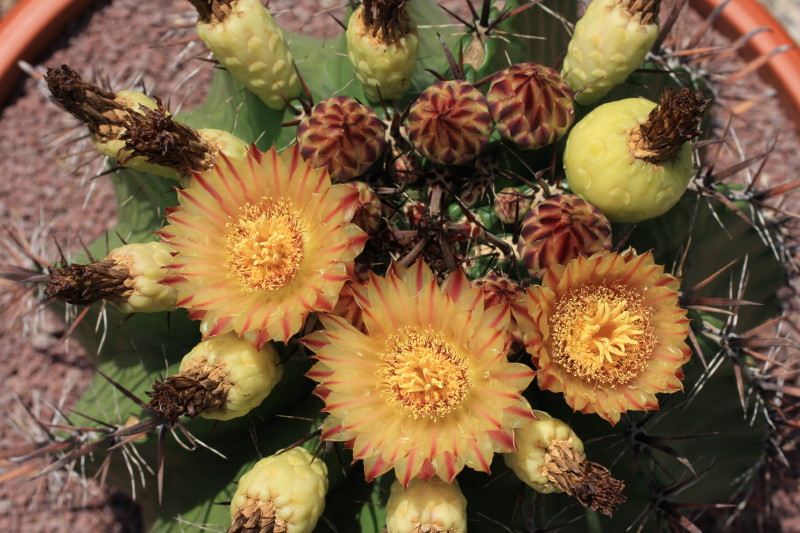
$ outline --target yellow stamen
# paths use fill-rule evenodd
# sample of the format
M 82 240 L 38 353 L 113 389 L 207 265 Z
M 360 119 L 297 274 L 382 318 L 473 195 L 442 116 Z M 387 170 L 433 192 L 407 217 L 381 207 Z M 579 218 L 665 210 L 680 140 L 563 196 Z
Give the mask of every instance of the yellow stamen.
M 290 204 L 284 200 L 275 200 L 266 198 L 256 205 L 247 204 L 241 208 L 241 214 L 237 221 L 227 223 L 228 232 L 225 238 L 226 259 L 225 266 L 231 276 L 239 281 L 249 290 L 276 291 L 292 281 L 299 270 L 304 257 L 307 226 L 301 211 L 294 210 Z
M 469 372 L 470 368 L 469 364 L 454 346 L 444 338 L 442 334 L 429 329 L 419 330 L 413 327 L 404 327 L 386 340 L 386 351 L 379 355 L 382 362 L 377 373 L 379 380 L 379 390 L 390 404 L 398 405 L 409 412 L 415 419 L 421 417 L 436 420 L 462 405 L 471 386 Z
M 550 330 L 552 342 L 552 358 L 575 376 L 606 384 L 616 384 L 625 383 L 637 375 L 643 369 L 655 343 L 651 322 L 652 310 L 642 304 L 642 296 L 634 290 L 617 285 L 607 286 L 584 285 L 570 291 L 557 303 L 556 310 L 550 320 Z

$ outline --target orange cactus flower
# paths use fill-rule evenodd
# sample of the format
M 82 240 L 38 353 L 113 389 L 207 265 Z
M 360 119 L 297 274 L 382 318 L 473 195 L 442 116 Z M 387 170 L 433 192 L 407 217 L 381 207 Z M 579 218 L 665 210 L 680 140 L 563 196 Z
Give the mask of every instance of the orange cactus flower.
M 328 415 L 322 426 L 322 439 L 345 442 L 353 450 L 354 458 L 363 460 L 368 481 L 392 468 L 405 488 L 414 477 L 426 479 L 436 476 L 450 483 L 465 466 L 488 473 L 494 452 L 514 452 L 514 429 L 525 425 L 535 418 L 528 403 L 520 394 L 534 378 L 534 372 L 526 365 L 508 362 L 510 307 L 502 304 L 485 309 L 481 289 L 473 288 L 460 270 L 448 276 L 440 289 L 430 268 L 421 261 L 407 269 L 394 265 L 385 278 L 371 273 L 366 288 L 366 299 L 358 298 L 366 331 L 360 331 L 340 316 L 322 315 L 323 329 L 305 338 L 304 343 L 315 352 L 318 361 L 307 375 L 319 383 L 315 392 L 325 401 Z
M 180 205 L 168 213 L 169 224 L 158 234 L 178 252 L 170 267 L 174 274 L 165 281 L 178 290 L 178 306 L 191 310 L 189 315 L 202 321 L 200 330 L 206 338 L 234 331 L 259 347 L 269 340 L 286 341 L 301 329 L 309 312 L 332 311 L 344 283 L 351 275 L 355 257 L 361 252 L 367 239 L 367 235 L 350 221 L 358 204 L 358 191 L 347 185 L 332 185 L 326 171 L 313 168 L 303 160 L 295 146 L 279 155 L 274 148 L 262 153 L 253 146 L 243 161 L 225 160 L 208 171 L 194 175 L 189 186 L 178 192 Z
M 682 389 L 682 365 L 688 361 L 691 351 L 685 342 L 689 332 L 689 320 L 678 304 L 679 280 L 664 273 L 664 266 L 656 265 L 650 252 L 638 256 L 632 251 L 621 253 L 604 251 L 588 257 L 580 256 L 563 265 L 553 264 L 545 272 L 541 286 L 529 287 L 524 302 L 514 305 L 514 314 L 523 331 L 525 346 L 537 368 L 537 382 L 541 389 L 563 393 L 567 404 L 577 411 L 597 414 L 614 425 L 618 422 L 622 413 L 628 410 L 650 410 L 659 408 L 656 393 L 671 393 Z

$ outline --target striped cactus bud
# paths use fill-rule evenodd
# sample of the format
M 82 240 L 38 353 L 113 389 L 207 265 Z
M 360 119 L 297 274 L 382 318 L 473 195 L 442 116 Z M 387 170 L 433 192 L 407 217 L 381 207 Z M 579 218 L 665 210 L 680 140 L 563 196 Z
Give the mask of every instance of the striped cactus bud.
M 436 163 L 444 165 L 461 165 L 469 163 L 487 147 L 492 130 L 492 121 L 486 99 L 474 86 L 464 80 L 447 80 L 437 82 L 423 91 L 412 105 L 407 120 L 407 134 L 417 152 Z
M 328 488 L 327 467 L 322 460 L 314 458 L 304 448 L 296 447 L 260 460 L 240 478 L 230 506 L 232 521 L 227 533 L 312 533 L 324 509 L 326 492 Z
M 115 249 L 103 260 L 83 265 L 75 264 L 52 268 L 49 272 L 45 292 L 46 298 L 56 298 L 72 304 L 89 305 L 99 300 L 106 300 L 126 313 L 145 312 L 158 312 L 175 310 L 177 293 L 171 286 L 163 284 L 163 280 L 170 274 L 166 267 L 172 262 L 172 249 L 166 244 L 160 242 L 140 243 L 125 245 Z
M 600 208 L 611 221 L 634 223 L 659 216 L 676 204 L 685 191 L 693 174 L 693 166 L 690 140 L 700 133 L 698 128 L 707 100 L 687 89 L 677 91 L 668 86 L 661 96 L 659 105 L 644 98 L 630 98 L 601 105 L 581 120 L 569 135 L 563 159 L 567 181 L 572 191 Z
M 394 480 L 386 507 L 387 533 L 463 533 L 467 532 L 466 515 L 466 500 L 455 479 L 451 485 L 436 476 L 427 481 L 416 478 L 412 479 L 407 488 L 403 489 L 402 484 Z
M 194 417 L 198 415 L 208 419 L 227 420 L 243 416 L 256 407 L 267 397 L 279 380 L 283 370 L 279 357 L 272 344 L 268 343 L 259 350 L 232 332 L 199 342 L 182 360 L 179 373 L 155 383 L 152 391 L 147 393 L 151 398 L 149 408 L 174 425 L 181 416 Z
M 659 34 L 658 15 L 660 0 L 593 0 L 582 17 L 576 24 L 561 71 L 571 89 L 576 92 L 575 100 L 582 105 L 590 105 L 604 96 L 613 88 L 626 80 L 631 73 L 641 65 Z
M 364 0 L 362 5 L 354 11 L 348 22 L 346 33 L 348 52 L 356 76 L 362 85 L 367 98 L 371 101 L 401 98 L 409 88 L 415 68 L 418 48 L 418 40 L 417 31 L 407 12 L 406 6 L 407 0 Z
M 493 208 L 494 212 L 500 221 L 504 224 L 511 225 L 515 225 L 523 219 L 530 209 L 534 201 L 533 193 L 529 188 L 525 189 L 521 189 L 512 187 L 506 187 L 496 194 L 493 203 Z
M 624 502 L 626 498 L 621 494 L 625 483 L 612 477 L 606 468 L 598 464 L 586 460 L 583 443 L 568 424 L 549 416 L 546 412 L 534 410 L 537 420 L 521 428 L 515 430 L 515 439 L 517 450 L 503 455 L 504 461 L 524 483 L 541 493 L 564 492 L 576 499 L 583 505 L 610 517 L 617 506 Z
M 356 188 L 359 194 L 358 205 L 351 221 L 367 233 L 373 235 L 378 232 L 382 222 L 381 207 L 380 201 L 376 193 L 367 183 L 360 181 L 354 181 L 349 184 Z
M 484 308 L 488 308 L 500 305 L 524 305 L 525 289 L 507 277 L 498 275 L 493 272 L 491 272 L 485 276 L 477 279 L 473 282 L 474 286 L 479 287 L 483 294 Z M 512 340 L 512 346 L 509 353 L 514 353 L 520 350 L 524 347 L 523 333 L 513 314 L 507 330 Z
M 362 174 L 379 159 L 386 146 L 385 133 L 385 126 L 372 109 L 347 96 L 338 96 L 323 100 L 313 107 L 309 115 L 302 120 L 297 128 L 298 142 L 302 156 L 317 168 L 326 167 L 333 181 L 346 181 Z
M 550 264 L 564 264 L 579 255 L 589 255 L 611 248 L 611 223 L 598 208 L 574 194 L 553 195 L 535 206 L 526 214 L 522 224 L 518 250 L 524 264 L 533 276 L 541 278 Z
M 572 125 L 575 117 L 572 91 L 558 73 L 552 69 L 535 63 L 522 63 L 505 68 L 494 75 L 487 97 L 491 115 L 501 136 L 524 149 L 537 149 L 552 144 L 562 137 Z
M 295 70 L 292 55 L 285 41 L 281 30 L 274 21 L 269 11 L 257 0 L 190 0 L 200 14 L 196 29 L 199 37 L 213 53 L 218 62 L 228 70 L 235 79 L 253 92 L 268 106 L 274 109 L 283 109 L 287 101 L 300 95 L 301 86 L 298 74 Z

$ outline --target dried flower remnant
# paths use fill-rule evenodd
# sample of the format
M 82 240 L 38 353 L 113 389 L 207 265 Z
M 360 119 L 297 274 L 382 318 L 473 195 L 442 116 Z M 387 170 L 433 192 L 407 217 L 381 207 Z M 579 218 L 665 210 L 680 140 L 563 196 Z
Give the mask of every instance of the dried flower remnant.
M 632 98 L 609 103 L 597 107 L 577 124 L 570 133 L 564 155 L 564 168 L 571 191 L 600 208 L 612 222 L 635 223 L 661 215 L 677 203 L 685 191 L 694 172 L 690 140 L 700 134 L 699 127 L 707 101 L 703 96 L 688 89 L 676 90 L 668 86 L 663 92 L 658 104 L 643 98 Z
M 436 476 L 450 483 L 465 465 L 487 473 L 494 453 L 513 451 L 513 429 L 532 421 L 530 406 L 520 394 L 534 377 L 531 368 L 507 361 L 509 310 L 505 304 L 485 309 L 479 289 L 471 288 L 463 273 L 456 271 L 439 288 L 430 269 L 421 261 L 406 269 L 394 265 L 385 279 L 372 274 L 366 288 L 367 301 L 360 303 L 367 333 L 359 331 L 340 317 L 322 316 L 323 329 L 305 338 L 304 343 L 315 352 L 318 361 L 307 375 L 319 383 L 315 393 L 325 401 L 328 415 L 322 426 L 322 439 L 346 442 L 353 450 L 355 459 L 363 460 L 368 481 L 394 467 L 399 482 L 406 488 L 414 477 L 429 479 Z
M 125 144 L 125 150 L 130 154 L 119 159 L 119 163 L 124 165 L 134 157 L 143 157 L 151 164 L 173 169 L 180 175 L 189 175 L 192 171 L 201 172 L 210 169 L 223 154 L 234 159 L 244 159 L 248 149 L 246 143 L 229 133 L 216 129 L 195 129 L 173 120 L 160 99 L 155 96 L 156 108 L 152 109 L 141 106 L 138 110 L 127 109 L 128 114 L 124 132 L 119 137 Z
M 234 161 L 194 176 L 189 187 L 178 192 L 181 205 L 171 210 L 167 218 L 171 222 L 158 234 L 177 251 L 171 267 L 173 275 L 166 280 L 178 291 L 178 306 L 190 309 L 190 316 L 201 320 L 201 331 L 206 339 L 233 330 L 260 347 L 269 340 L 286 341 L 300 330 L 310 312 L 332 310 L 344 283 L 350 276 L 355 258 L 363 249 L 367 236 L 350 221 L 357 206 L 358 192 L 349 185 L 332 185 L 326 173 L 313 168 L 303 160 L 296 145 L 279 155 L 274 148 L 263 154 L 253 147 L 244 161 Z
M 534 411 L 537 420 L 515 432 L 517 446 L 517 450 L 503 456 L 506 463 L 522 481 L 540 493 L 565 492 L 585 506 L 608 516 L 612 515 L 615 508 L 625 502 L 626 498 L 621 494 L 625 483 L 612 477 L 607 468 L 586 459 L 583 443 L 567 424 L 541 411 Z
M 168 245 L 158 242 L 130 244 L 114 249 L 105 259 L 87 264 L 71 264 L 51 268 L 47 277 L 45 292 L 46 298 L 54 298 L 77 305 L 90 305 L 99 300 L 107 300 L 126 313 L 171 311 L 176 308 L 176 291 L 163 283 L 168 274 L 167 266 L 172 262 L 172 250 Z
M 541 389 L 564 393 L 565 402 L 573 409 L 585 413 L 596 413 L 614 425 L 622 413 L 628 410 L 649 410 L 659 408 L 655 394 L 682 390 L 682 365 L 688 361 L 691 351 L 685 342 L 689 331 L 689 321 L 678 303 L 679 280 L 665 273 L 663 266 L 656 265 L 650 252 L 638 255 L 630 251 L 621 254 L 604 251 L 588 257 L 581 256 L 563 265 L 551 264 L 545 273 L 541 285 L 528 288 L 524 311 L 518 306 L 514 307 L 516 319 L 523 331 L 525 346 L 537 368 L 537 382 Z

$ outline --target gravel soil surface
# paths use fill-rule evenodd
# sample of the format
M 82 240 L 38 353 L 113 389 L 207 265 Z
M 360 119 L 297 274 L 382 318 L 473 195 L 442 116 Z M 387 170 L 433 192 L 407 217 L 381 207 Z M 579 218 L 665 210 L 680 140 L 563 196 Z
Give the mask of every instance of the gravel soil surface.
M 0 213 L 3 227 L 31 241 L 33 251 L 52 262 L 59 257 L 58 247 L 68 255 L 104 233 L 114 221 L 115 207 L 109 176 L 91 179 L 104 165 L 93 153 L 75 121 L 50 102 L 37 80 L 29 76 L 0 111 Z M 37 69 L 69 63 L 85 77 L 104 80 L 117 90 L 142 82 L 153 94 L 170 96 L 170 108 L 196 105 L 204 98 L 203 89 L 212 69 L 202 45 L 196 41 L 186 49 L 195 16 L 186 0 L 115 0 L 97 2 L 97 6 L 74 23 L 40 60 Z M 27 445 L 41 430 L 33 420 L 54 421 L 54 407 L 67 411 L 92 378 L 92 362 L 76 342 L 66 339 L 64 321 L 52 312 L 36 313 L 14 301 L 15 292 L 0 291 L 0 307 L 9 310 L 0 322 L 0 351 L 5 386 L 0 390 L 0 451 Z M 34 481 L 0 456 L 0 531 L 66 531 L 138 532 L 142 529 L 136 506 L 127 497 L 76 474 L 52 474 Z M 776 184 L 799 174 L 798 136 L 766 86 L 754 75 L 732 85 L 724 76 L 719 79 L 720 106 L 716 123 L 727 124 L 730 114 L 737 137 L 721 147 L 723 165 L 765 150 L 775 140 L 774 151 L 763 171 Z M 302 0 L 298 2 L 272 0 L 271 8 L 283 27 L 330 37 L 339 29 L 328 16 L 314 16 L 315 12 L 338 6 L 344 2 Z M 784 489 L 776 491 L 772 501 L 782 524 L 772 523 L 768 532 L 800 533 L 795 472 L 790 472 Z M 733 75 L 744 66 L 735 56 L 730 56 L 723 72 Z M 25 312 L 25 320 L 14 319 L 14 310 Z M 683 23 L 696 28 L 699 22 L 688 17 Z M 447 3 L 463 6 L 462 0 Z

